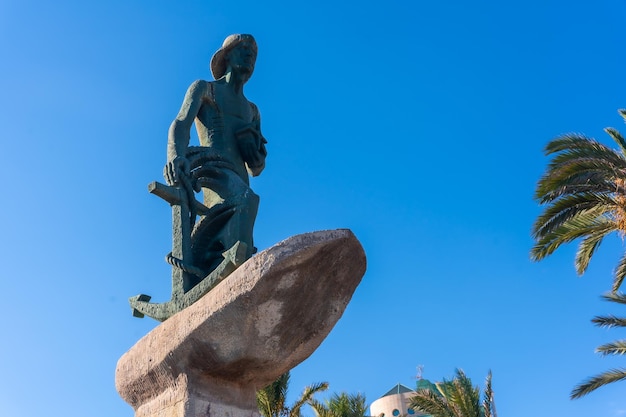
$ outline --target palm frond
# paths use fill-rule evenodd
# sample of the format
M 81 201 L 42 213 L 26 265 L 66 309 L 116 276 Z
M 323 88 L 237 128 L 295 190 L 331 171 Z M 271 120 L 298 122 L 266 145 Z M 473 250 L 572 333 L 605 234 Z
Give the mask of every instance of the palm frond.
M 300 411 L 302 406 L 308 403 L 312 400 L 314 395 L 319 392 L 327 390 L 329 385 L 328 382 L 320 382 L 308 386 L 304 389 L 300 397 L 290 408 L 289 417 L 300 417 Z
M 622 155 L 626 155 L 626 142 L 620 132 L 616 129 L 611 127 L 608 127 L 603 130 L 618 144 L 618 145 L 622 154 Z
M 609 315 L 607 316 L 596 316 L 591 320 L 596 326 L 601 327 L 609 328 L 614 327 L 626 327 L 626 318 L 617 317 L 613 315 Z
M 596 348 L 596 352 L 604 356 L 609 355 L 622 355 L 626 353 L 626 340 L 620 340 L 604 344 Z
M 603 218 L 599 218 L 594 212 L 585 213 L 583 212 L 564 222 L 554 230 L 539 237 L 531 250 L 531 259 L 538 261 L 553 253 L 559 247 L 565 243 L 569 243 L 579 238 L 596 233 L 603 233 L 609 225 Z
M 266 417 L 272 417 L 272 411 L 269 398 L 267 394 L 264 390 L 261 390 L 256 393 L 257 405 L 261 416 Z
M 545 148 L 545 154 L 551 157 L 544 173 L 538 182 L 535 192 L 535 199 L 546 207 L 533 224 L 532 233 L 535 243 L 531 251 L 531 259 L 538 261 L 550 255 L 560 246 L 581 238 L 575 260 L 576 271 L 580 276 L 587 270 L 590 261 L 606 236 L 614 231 L 626 236 L 626 139 L 617 129 L 609 127 L 604 130 L 617 145 L 619 149 L 614 149 L 584 135 L 575 133 L 563 135 L 549 142 Z M 612 291 L 616 292 L 626 278 L 626 252 L 615 269 Z M 626 121 L 626 109 L 619 109 L 619 114 Z
M 600 174 L 607 179 L 618 177 L 623 170 L 626 163 L 626 160 L 614 150 L 607 148 L 603 153 L 599 152 L 595 154 L 587 154 L 579 150 L 569 151 L 559 154 L 552 159 L 548 164 L 546 172 L 539 182 L 540 186 L 553 183 L 563 178 L 570 177 L 577 173 L 587 172 L 590 173 Z M 548 174 L 551 178 L 546 178 Z
M 553 231 L 569 220 L 579 215 L 587 215 L 590 219 L 597 218 L 601 218 L 603 215 L 612 213 L 618 207 L 618 203 L 612 196 L 594 193 L 583 192 L 578 194 L 565 196 L 550 204 L 536 220 L 533 225 L 532 234 L 535 239 L 540 238 Z
M 611 369 L 588 379 L 574 388 L 570 395 L 570 398 L 574 399 L 582 397 L 603 386 L 608 384 L 626 379 L 626 368 L 622 368 L 618 369 Z
M 290 376 L 289 371 L 283 374 L 272 383 L 257 392 L 257 404 L 260 412 L 263 417 L 278 417 L 284 414 L 285 404 Z
M 446 401 L 447 407 L 451 414 L 457 417 L 462 417 L 461 412 L 458 405 L 455 401 L 455 388 L 453 384 L 454 379 L 452 380 L 448 380 L 444 379 L 443 381 L 435 383 L 437 390 Z
M 452 382 L 453 389 L 452 402 L 458 406 L 460 412 L 460 416 L 466 417 L 464 416 L 480 417 L 480 391 L 478 387 L 473 386 L 471 381 L 461 369 L 456 369 L 456 375 Z
M 603 240 L 607 235 L 615 230 L 615 223 L 604 218 L 605 222 L 605 227 L 599 229 L 583 238 L 579 245 L 575 258 L 575 267 L 578 274 L 581 275 L 585 272 L 591 259 Z
M 578 160 L 585 161 L 593 161 L 610 170 L 617 172 L 616 168 L 622 167 L 626 161 L 621 153 L 591 138 L 578 134 L 566 134 L 556 138 L 547 144 L 545 150 L 546 155 L 554 155 L 548 166 L 548 170 L 555 170 L 562 166 L 567 165 Z
M 491 384 L 492 375 L 490 370 L 486 380 L 486 385 L 482 401 L 481 402 L 480 388 L 473 385 L 469 377 L 460 369 L 456 369 L 454 377 L 450 380 L 444 380 L 434 384 L 435 389 L 419 389 L 416 394 L 409 399 L 409 407 L 417 411 L 424 413 L 429 414 L 433 417 L 497 417 L 493 400 L 493 392 Z
M 559 136 L 548 143 L 544 149 L 544 154 L 549 155 L 560 152 L 575 149 L 588 149 L 592 150 L 597 148 L 597 145 L 603 146 L 593 139 L 581 134 L 575 133 L 567 133 Z
M 607 301 L 614 302 L 622 304 L 626 304 L 626 294 L 618 292 L 610 292 L 612 293 L 607 293 L 602 295 L 602 298 Z
M 409 406 L 416 411 L 427 414 L 433 417 L 455 417 L 454 413 L 450 410 L 448 402 L 445 397 L 429 390 L 418 390 L 416 394 L 410 398 Z
M 483 399 L 482 404 L 484 415 L 484 417 L 497 417 L 495 406 L 494 396 L 492 386 L 492 373 L 490 369 L 485 381 L 485 388 L 483 394 Z
M 554 176 L 540 182 L 535 192 L 534 198 L 541 204 L 547 204 L 561 197 L 569 195 L 575 195 L 581 193 L 607 194 L 615 190 L 615 183 L 613 178 L 607 175 L 606 171 L 600 170 L 587 170 L 583 171 L 569 170 L 565 173 L 561 172 L 559 176 Z
M 552 201 L 562 195 L 573 194 L 584 191 L 592 191 L 598 193 L 610 193 L 615 191 L 614 182 L 626 167 L 617 167 L 604 161 L 593 159 L 576 159 L 568 163 L 554 167 L 549 165 L 545 173 L 538 181 L 534 196 L 537 201 L 541 204 L 545 204 Z
M 364 395 L 360 393 L 354 394 L 350 394 L 343 392 L 339 394 L 337 393 L 332 394 L 330 398 L 323 403 L 322 403 L 312 398 L 308 403 L 313 409 L 317 417 L 364 417 L 367 412 L 366 399 Z
M 556 154 L 548 165 L 546 171 L 538 183 L 534 197 L 543 204 L 552 201 L 562 195 L 573 194 L 585 191 L 589 192 L 610 193 L 615 191 L 614 179 L 623 177 L 626 169 L 626 157 L 621 153 L 583 135 L 569 134 L 555 139 L 546 145 L 546 155 Z
M 272 383 L 257 392 L 256 397 L 260 414 L 264 417 L 300 417 L 300 410 L 303 405 L 311 400 L 314 394 L 328 388 L 328 382 L 317 383 L 306 387 L 300 397 L 291 407 L 287 407 L 286 403 L 290 377 L 290 372 L 288 371 L 278 378 Z
M 367 412 L 366 397 L 360 393 L 349 396 L 349 402 L 351 413 L 351 417 L 364 417 Z
M 616 267 L 614 273 L 614 277 L 612 287 L 612 292 L 615 293 L 617 292 L 624 281 L 626 277 L 626 253 L 624 253 L 621 258 Z M 622 302 L 614 300 L 616 299 L 611 299 L 610 301 Z M 623 303 L 626 304 L 626 302 Z
M 316 416 L 317 417 L 333 417 L 333 416 L 330 409 L 323 403 L 315 399 L 310 399 L 308 402 L 309 405 L 313 410 Z

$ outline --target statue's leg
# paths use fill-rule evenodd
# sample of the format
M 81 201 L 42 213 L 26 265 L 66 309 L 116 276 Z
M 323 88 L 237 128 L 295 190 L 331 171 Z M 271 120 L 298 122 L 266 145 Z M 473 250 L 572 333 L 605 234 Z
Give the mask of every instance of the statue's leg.
M 211 213 L 201 220 L 194 231 L 193 240 L 195 259 L 202 260 L 203 268 L 209 271 L 215 268 L 223 259 L 221 254 L 232 247 L 238 242 L 246 243 L 247 249 L 246 258 L 250 257 L 254 251 L 253 236 L 253 229 L 259 205 L 259 198 L 250 188 L 246 182 L 234 172 L 229 170 L 220 171 L 219 181 L 212 182 L 212 188 L 203 188 L 205 205 L 211 209 Z
M 253 230 L 260 199 L 247 185 L 246 188 L 241 194 L 237 196 L 234 206 L 235 210 L 232 216 L 224 227 L 222 235 L 222 241 L 226 249 L 230 248 L 236 243 L 240 241 L 246 244 L 248 248 L 248 252 L 246 255 L 247 259 L 252 255 L 254 246 L 253 237 Z

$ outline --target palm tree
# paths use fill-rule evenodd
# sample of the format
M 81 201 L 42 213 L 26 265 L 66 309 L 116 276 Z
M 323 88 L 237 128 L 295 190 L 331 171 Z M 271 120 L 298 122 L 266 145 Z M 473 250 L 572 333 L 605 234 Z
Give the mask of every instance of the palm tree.
M 462 370 L 457 369 L 455 377 L 451 380 L 445 380 L 435 384 L 436 391 L 428 389 L 420 389 L 410 400 L 409 406 L 416 411 L 427 414 L 433 417 L 497 417 L 491 383 L 492 377 L 491 370 L 488 374 L 482 400 L 480 398 L 480 390 L 478 386 L 473 386 L 471 380 L 466 376 Z
M 257 392 L 257 403 L 260 414 L 264 417 L 301 417 L 300 410 L 302 406 L 312 400 L 314 395 L 318 392 L 326 390 L 329 387 L 327 382 L 318 383 L 305 387 L 299 399 L 290 407 L 286 406 L 287 394 L 289 385 L 290 373 L 289 370 L 271 384 Z
M 600 245 L 605 236 L 615 231 L 623 237 L 626 233 L 626 142 L 621 134 L 614 128 L 606 128 L 605 132 L 619 145 L 617 150 L 608 147 L 594 140 L 578 134 L 569 134 L 556 138 L 547 145 L 545 151 L 546 155 L 555 155 L 538 183 L 534 197 L 543 205 L 547 205 L 544 212 L 538 217 L 533 226 L 532 233 L 536 243 L 531 252 L 531 258 L 536 261 L 540 261 L 551 254 L 563 244 L 581 239 L 575 258 L 576 272 L 581 276 L 586 270 L 591 258 Z M 626 252 L 620 260 L 615 270 L 612 291 L 616 293 L 626 276 Z M 619 113 L 626 121 L 626 110 L 621 109 Z
M 364 417 L 367 411 L 366 400 L 365 396 L 359 393 L 355 394 L 349 394 L 345 392 L 339 394 L 335 393 L 323 403 L 313 399 L 309 403 L 313 409 L 317 417 Z
M 592 377 L 575 387 L 571 394 L 571 399 L 579 398 L 607 384 L 626 379 L 626 368 L 619 368 L 606 371 L 598 375 Z M 626 340 L 617 340 L 617 341 L 605 344 L 598 347 L 595 351 L 604 356 L 609 355 L 622 355 L 626 353 Z M 617 317 L 612 315 L 607 316 L 597 316 L 591 321 L 596 325 L 600 327 L 626 327 L 626 318 Z M 620 293 L 609 293 L 602 296 L 605 300 L 622 304 L 626 304 L 626 294 Z

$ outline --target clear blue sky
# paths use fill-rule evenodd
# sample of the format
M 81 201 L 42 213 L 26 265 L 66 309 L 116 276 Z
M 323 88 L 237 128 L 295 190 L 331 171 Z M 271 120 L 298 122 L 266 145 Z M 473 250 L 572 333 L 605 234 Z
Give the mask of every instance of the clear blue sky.
M 540 210 L 531 196 L 547 161 L 541 150 L 556 135 L 576 130 L 610 143 L 602 128 L 612 126 L 626 130 L 615 110 L 626 106 L 625 46 L 626 3 L 617 0 L 441 1 L 319 1 L 311 2 L 245 1 L 59 1 L 0 0 L 0 170 L 2 191 L 0 291 L 5 304 L 0 351 L 0 415 L 10 417 L 132 417 L 132 410 L 114 390 L 116 360 L 157 322 L 132 318 L 126 298 L 143 292 L 163 301 L 169 298 L 169 269 L 162 258 L 170 249 L 170 207 L 146 191 L 147 183 L 161 179 L 168 129 L 188 85 L 196 79 L 211 79 L 207 63 L 228 33 L 254 33 L 259 45 L 258 65 L 245 94 L 260 107 L 269 154 L 266 171 L 251 183 L 262 199 L 254 239 L 261 250 L 293 234 L 322 229 L 351 228 L 368 254 L 368 271 L 342 319 L 316 353 L 292 372 L 292 397 L 310 382 L 328 380 L 333 391 L 363 392 L 371 403 L 399 381 L 413 387 L 417 364 L 425 365 L 424 376 L 432 381 L 451 376 L 459 366 L 480 385 L 491 368 L 500 417 L 557 416 L 618 416 L 626 414 L 625 383 L 612 385 L 574 402 L 568 399 L 571 388 L 587 376 L 625 364 L 622 358 L 601 358 L 593 353 L 596 345 L 623 337 L 619 330 L 596 329 L 589 321 L 596 314 L 625 312 L 598 298 L 610 286 L 612 269 L 624 245 L 616 236 L 605 243 L 584 278 L 575 277 L 572 245 L 539 264 L 529 262 L 530 226 Z

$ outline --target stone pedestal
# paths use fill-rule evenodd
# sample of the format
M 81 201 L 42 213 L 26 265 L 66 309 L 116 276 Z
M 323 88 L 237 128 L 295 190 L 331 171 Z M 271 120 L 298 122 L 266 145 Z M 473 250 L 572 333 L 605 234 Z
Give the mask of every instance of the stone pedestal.
M 349 229 L 309 233 L 291 237 L 251 258 L 195 304 L 174 315 L 145 336 L 117 361 L 116 386 L 122 398 L 134 408 L 136 417 L 258 417 L 255 392 L 310 356 L 328 334 L 342 314 L 365 271 L 366 261 L 362 247 Z

